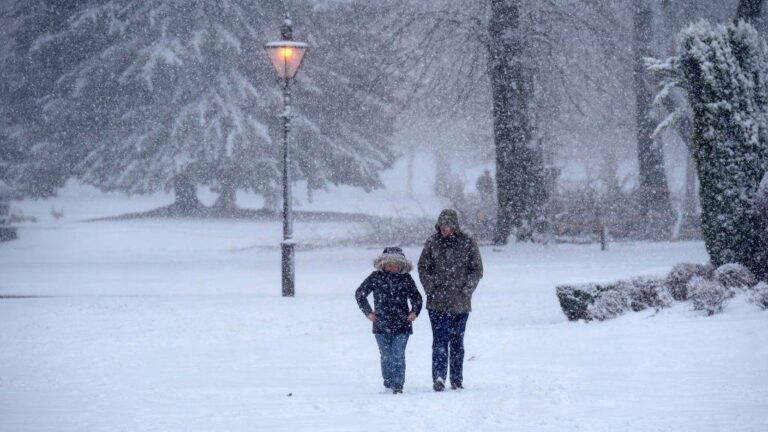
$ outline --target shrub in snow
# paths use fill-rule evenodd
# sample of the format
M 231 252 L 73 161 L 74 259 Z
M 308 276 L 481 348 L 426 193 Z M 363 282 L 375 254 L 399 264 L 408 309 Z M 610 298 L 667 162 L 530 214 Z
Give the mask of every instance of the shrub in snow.
M 748 291 L 748 300 L 752 303 L 757 305 L 763 309 L 768 309 L 768 284 L 764 282 L 760 282 Z
M 669 292 L 674 300 L 680 301 L 687 300 L 687 284 L 693 277 L 698 276 L 707 279 L 711 278 L 713 270 L 712 266 L 706 265 L 687 263 L 682 263 L 674 266 L 667 276 L 665 283 Z
M 625 292 L 630 301 L 630 308 L 634 311 L 639 311 L 648 308 L 660 309 L 668 306 L 674 301 L 666 286 L 663 279 L 644 277 L 639 277 L 626 282 L 620 282 L 617 287 Z
M 648 308 L 658 309 L 669 306 L 673 301 L 662 279 L 642 277 L 627 281 L 622 281 L 609 285 L 587 284 L 571 286 L 560 286 L 555 289 L 562 309 L 569 320 L 591 319 L 602 320 L 613 318 L 628 310 L 638 311 Z
M 727 288 L 746 288 L 754 286 L 757 282 L 756 278 L 750 270 L 742 264 L 736 263 L 729 263 L 721 266 L 716 269 L 713 276 L 715 280 Z
M 679 40 L 679 57 L 668 60 L 668 69 L 678 71 L 679 84 L 687 90 L 694 117 L 694 139 L 692 153 L 696 163 L 701 184 L 702 230 L 712 263 L 717 266 L 732 262 L 743 263 L 762 279 L 766 278 L 768 257 L 768 240 L 756 201 L 760 181 L 768 169 L 768 146 L 765 141 L 768 134 L 768 48 L 753 27 L 743 21 L 728 25 L 715 25 L 704 22 L 693 25 L 682 31 Z
M 568 319 L 572 321 L 583 319 L 588 319 L 587 311 L 590 304 L 594 302 L 594 299 L 601 289 L 597 284 L 584 284 L 582 285 L 565 285 L 556 287 L 556 294 L 562 310 Z
M 707 312 L 708 315 L 713 315 L 722 311 L 727 300 L 732 297 L 733 293 L 727 288 L 718 282 L 713 280 L 708 280 L 698 276 L 691 279 L 688 284 L 688 298 L 693 302 L 693 309 Z
M 606 289 L 599 291 L 599 294 L 594 297 L 593 302 L 587 305 L 586 315 L 585 319 L 589 320 L 591 319 L 602 320 L 614 318 L 630 308 L 630 299 L 625 289 L 619 289 L 618 284 L 604 288 Z

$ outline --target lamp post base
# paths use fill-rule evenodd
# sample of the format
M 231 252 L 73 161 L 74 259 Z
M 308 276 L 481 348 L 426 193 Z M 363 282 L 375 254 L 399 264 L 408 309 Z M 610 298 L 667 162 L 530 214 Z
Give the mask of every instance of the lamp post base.
M 290 242 L 284 242 L 281 244 L 282 248 L 282 297 L 294 297 L 295 295 L 294 258 L 294 243 Z

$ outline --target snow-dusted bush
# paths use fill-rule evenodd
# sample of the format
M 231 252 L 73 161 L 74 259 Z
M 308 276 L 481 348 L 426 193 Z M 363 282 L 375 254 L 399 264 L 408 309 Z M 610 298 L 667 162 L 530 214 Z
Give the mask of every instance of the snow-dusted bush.
M 556 294 L 562 310 L 568 319 L 572 321 L 583 319 L 588 319 L 587 311 L 589 306 L 602 289 L 599 285 L 591 283 L 580 285 L 565 285 L 556 287 Z
M 748 290 L 748 300 L 752 303 L 757 305 L 763 309 L 768 309 L 768 283 L 761 282 Z
M 627 310 L 640 311 L 651 307 L 657 310 L 671 306 L 675 301 L 690 300 L 694 310 L 704 311 L 710 316 L 722 311 L 728 299 L 734 297 L 736 289 L 746 290 L 748 300 L 764 309 L 768 309 L 768 282 L 759 282 L 748 268 L 740 264 L 727 264 L 715 269 L 710 264 L 704 265 L 683 263 L 675 266 L 665 278 L 640 277 L 605 285 L 591 284 L 560 286 L 556 289 L 562 310 L 570 320 L 604 320 L 614 318 Z
M 625 291 L 630 301 L 630 306 L 633 311 L 639 311 L 648 308 L 660 309 L 669 306 L 674 300 L 666 287 L 663 279 L 646 277 L 638 277 L 626 282 L 621 282 L 616 286 L 620 290 Z
M 716 269 L 713 276 L 714 280 L 718 282 L 727 288 L 748 288 L 757 284 L 757 280 L 751 271 L 744 265 L 737 263 L 729 263 L 721 266 Z
M 566 316 L 571 320 L 593 320 L 591 319 L 602 320 L 613 318 L 629 310 L 638 311 L 648 308 L 660 309 L 668 306 L 673 302 L 673 298 L 664 284 L 664 279 L 640 277 L 629 281 L 620 281 L 616 283 L 607 285 L 591 284 L 558 286 L 556 290 L 561 307 Z
M 680 301 L 687 300 L 687 284 L 693 277 L 698 276 L 707 279 L 711 278 L 713 270 L 712 265 L 707 265 L 687 263 L 681 263 L 674 266 L 667 276 L 665 283 L 669 292 L 674 300 Z
M 618 285 L 612 285 L 600 291 L 598 295 L 594 297 L 593 302 L 587 305 L 586 315 L 585 319 L 589 320 L 591 319 L 602 320 L 614 318 L 628 310 L 630 307 L 630 299 L 626 289 L 620 289 Z
M 727 300 L 733 296 L 733 293 L 727 288 L 717 281 L 709 280 L 697 276 L 691 279 L 688 283 L 688 298 L 693 302 L 693 309 L 707 312 L 708 315 L 713 315 L 722 311 Z

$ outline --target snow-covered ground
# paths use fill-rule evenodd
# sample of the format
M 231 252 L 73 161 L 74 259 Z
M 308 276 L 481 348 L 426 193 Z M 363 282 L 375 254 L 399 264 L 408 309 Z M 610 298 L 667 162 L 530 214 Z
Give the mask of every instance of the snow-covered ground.
M 381 394 L 377 349 L 368 322 L 354 304 L 353 291 L 372 269 L 371 261 L 384 246 L 300 250 L 297 254 L 297 297 L 280 297 L 279 224 L 242 221 L 142 221 L 77 222 L 84 218 L 142 210 L 168 203 L 167 196 L 126 198 L 71 187 L 54 200 L 14 204 L 39 221 L 21 225 L 17 241 L 0 243 L 0 331 L 0 431 L 229 431 L 685 431 L 762 432 L 768 430 L 768 313 L 736 296 L 721 315 L 706 317 L 683 304 L 659 312 L 643 311 L 603 322 L 568 322 L 559 309 L 554 289 L 560 283 L 615 280 L 640 275 L 663 275 L 677 262 L 704 262 L 708 259 L 700 242 L 612 244 L 605 253 L 596 245 L 550 245 L 513 244 L 503 248 L 481 247 L 486 272 L 474 300 L 466 337 L 465 391 L 433 393 L 430 376 L 430 329 L 426 313 L 417 320 L 407 351 L 407 375 L 404 395 Z M 295 224 L 296 236 L 300 243 L 345 236 L 364 228 L 347 224 Z M 65 209 L 65 218 L 56 221 L 48 214 L 51 206 Z M 414 261 L 421 251 L 411 246 L 405 254 Z

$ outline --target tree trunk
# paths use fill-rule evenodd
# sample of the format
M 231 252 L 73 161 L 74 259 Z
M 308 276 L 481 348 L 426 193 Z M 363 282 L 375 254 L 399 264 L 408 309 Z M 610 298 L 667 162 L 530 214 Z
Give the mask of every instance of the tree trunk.
M 737 10 L 736 17 L 735 21 L 742 20 L 753 24 L 760 19 L 763 0 L 740 0 L 738 4 Z
M 651 56 L 652 12 L 647 0 L 633 0 L 633 36 L 632 43 L 634 62 L 633 78 L 636 101 L 636 116 L 639 169 L 639 196 L 645 235 L 651 238 L 660 239 L 669 237 L 673 214 L 664 165 L 663 149 L 658 141 L 653 139 L 652 135 L 655 128 L 655 123 L 650 114 L 653 95 L 651 87 L 648 82 L 648 75 L 643 59 Z
M 681 237 L 689 239 L 701 237 L 701 226 L 700 216 L 697 211 L 698 205 L 697 192 L 696 187 L 698 178 L 695 163 L 693 156 L 693 126 L 690 118 L 685 118 L 681 123 L 679 127 L 680 135 L 684 142 L 688 150 L 686 153 L 686 174 L 685 193 L 683 209 L 683 218 L 681 230 Z
M 188 175 L 180 174 L 174 178 L 174 184 L 175 202 L 170 206 L 171 214 L 186 216 L 200 215 L 205 210 L 205 206 L 200 202 L 196 194 L 196 186 L 190 180 Z
M 211 209 L 214 214 L 225 217 L 233 217 L 239 209 L 237 208 L 236 201 L 236 189 L 232 184 L 228 183 L 220 185 L 219 196 L 214 203 Z
M 698 178 L 697 176 L 695 162 L 692 154 L 694 150 L 693 135 L 694 133 L 692 120 L 687 111 L 680 120 L 677 126 L 678 134 L 685 145 L 687 150 L 686 155 L 686 161 L 685 192 L 682 210 L 682 221 L 676 236 L 677 239 L 693 239 L 701 237 L 700 220 L 700 216 L 697 211 L 698 203 L 696 187 Z M 666 108 L 670 113 L 678 109 L 671 98 L 665 98 L 664 103 Z
M 415 143 L 408 144 L 407 155 L 407 166 L 406 189 L 406 193 L 408 198 L 414 198 L 414 173 L 415 151 Z
M 436 172 L 434 188 L 436 194 L 449 202 L 449 205 L 460 213 L 463 212 L 463 183 L 458 179 L 451 166 L 449 156 L 444 152 L 440 150 L 435 151 Z
M 232 217 L 236 216 L 239 210 L 236 205 L 236 183 L 234 171 L 230 170 L 225 170 L 217 176 L 219 184 L 218 187 L 219 196 L 211 208 L 212 212 L 216 215 L 224 217 Z
M 533 96 L 533 70 L 526 65 L 520 26 L 519 2 L 515 0 L 492 0 L 489 24 L 489 69 L 493 102 L 494 134 L 496 157 L 497 222 L 493 240 L 494 244 L 505 244 L 513 227 L 519 227 L 530 220 L 532 206 L 529 185 L 535 182 L 532 175 L 535 168 L 536 152 L 528 146 L 532 137 L 532 128 L 529 116 L 529 104 Z

